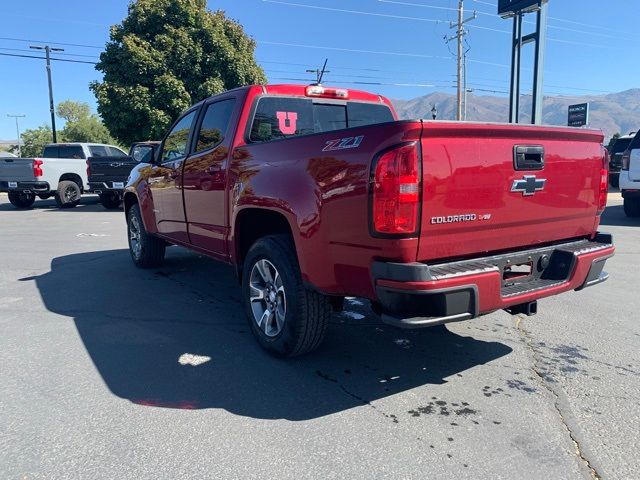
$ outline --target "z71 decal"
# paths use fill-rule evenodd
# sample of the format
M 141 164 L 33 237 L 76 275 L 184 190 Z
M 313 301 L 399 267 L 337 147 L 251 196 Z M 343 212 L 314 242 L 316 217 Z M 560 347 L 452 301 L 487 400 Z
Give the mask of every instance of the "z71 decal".
M 349 137 L 327 141 L 325 146 L 322 151 L 333 151 L 338 150 L 355 148 L 359 147 L 364 137 L 362 134 L 361 136 Z

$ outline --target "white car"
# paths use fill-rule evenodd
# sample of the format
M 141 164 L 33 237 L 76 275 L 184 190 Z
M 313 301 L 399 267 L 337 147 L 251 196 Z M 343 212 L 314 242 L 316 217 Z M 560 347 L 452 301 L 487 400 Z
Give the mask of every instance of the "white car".
M 10 202 L 18 208 L 28 208 L 32 206 L 37 195 L 41 200 L 54 196 L 59 208 L 66 208 L 75 207 L 80 201 L 81 196 L 84 192 L 89 190 L 86 160 L 90 157 L 112 156 L 125 157 L 126 153 L 116 146 L 110 145 L 86 143 L 57 143 L 46 145 L 42 156 L 35 158 L 0 158 L 0 192 L 8 192 Z
M 630 217 L 640 217 L 640 132 L 635 135 L 622 157 L 622 168 L 620 172 L 619 185 L 624 201 L 624 210 L 626 215 Z

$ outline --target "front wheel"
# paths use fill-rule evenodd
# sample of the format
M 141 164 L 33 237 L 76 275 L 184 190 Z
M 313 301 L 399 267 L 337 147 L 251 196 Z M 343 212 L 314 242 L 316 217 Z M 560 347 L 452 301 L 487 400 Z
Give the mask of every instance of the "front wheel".
M 135 265 L 140 268 L 151 268 L 160 266 L 163 262 L 165 254 L 166 245 L 164 241 L 148 233 L 145 229 L 138 204 L 132 206 L 127 215 L 128 237 L 129 248 L 132 259 Z
M 624 211 L 627 217 L 640 217 L 640 198 L 624 198 Z
M 26 209 L 31 208 L 35 200 L 35 195 L 30 192 L 9 192 L 8 197 L 11 204 L 20 209 Z
M 328 297 L 304 287 L 293 243 L 288 236 L 280 235 L 263 237 L 251 247 L 244 263 L 242 277 L 242 297 L 251 330 L 263 348 L 272 354 L 281 357 L 292 357 L 311 352 L 319 346 L 324 338 L 331 312 L 331 306 Z
M 121 202 L 121 198 L 119 194 L 115 193 L 109 193 L 105 194 L 100 194 L 99 199 L 104 208 L 109 209 L 119 209 Z
M 54 195 L 57 204 L 59 208 L 72 208 L 77 206 L 80 202 L 82 192 L 78 184 L 73 181 L 64 180 L 59 182 L 58 187 Z

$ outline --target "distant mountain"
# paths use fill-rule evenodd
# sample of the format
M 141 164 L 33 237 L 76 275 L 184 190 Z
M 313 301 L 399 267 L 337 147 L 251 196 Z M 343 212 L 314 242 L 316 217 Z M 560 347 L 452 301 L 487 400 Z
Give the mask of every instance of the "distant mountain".
M 602 129 L 607 138 L 618 132 L 624 134 L 640 129 L 640 89 L 633 89 L 613 94 L 576 97 L 545 97 L 543 109 L 543 123 L 551 125 L 567 125 L 568 105 L 580 103 L 590 102 L 590 126 Z M 416 118 L 431 118 L 431 108 L 436 105 L 438 113 L 438 119 L 451 120 L 455 119 L 456 105 L 456 96 L 444 93 L 436 92 L 431 94 L 409 100 L 394 100 L 393 102 L 401 118 L 405 119 Z M 509 102 L 508 97 L 478 96 L 468 94 L 467 120 L 473 121 L 508 122 Z M 525 122 L 530 118 L 531 104 L 531 97 L 523 97 L 521 104 L 521 121 Z

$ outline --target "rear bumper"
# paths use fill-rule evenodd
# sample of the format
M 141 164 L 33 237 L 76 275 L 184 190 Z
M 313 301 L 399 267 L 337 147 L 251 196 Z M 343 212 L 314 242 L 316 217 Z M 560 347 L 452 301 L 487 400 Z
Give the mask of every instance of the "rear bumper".
M 615 250 L 611 235 L 599 233 L 593 241 L 585 240 L 560 244 L 542 248 L 510 252 L 504 254 L 431 266 L 423 263 L 402 264 L 383 262 L 374 262 L 372 269 L 377 298 L 382 310 L 382 318 L 386 323 L 405 328 L 417 328 L 470 319 L 491 312 L 533 302 L 542 298 L 573 290 L 579 290 L 605 281 L 609 275 L 603 270 L 606 259 L 612 257 Z M 505 266 L 532 263 L 532 274 L 521 279 L 504 281 L 503 274 Z
M 10 192 L 14 191 L 21 192 L 27 192 L 42 193 L 51 191 L 48 182 L 34 181 L 20 181 L 14 182 L 6 181 L 0 181 L 0 192 Z M 15 187 L 13 184 L 15 183 Z
M 124 191 L 124 186 L 125 182 L 120 182 L 123 186 L 114 187 L 114 182 L 89 182 L 88 184 L 89 188 L 89 192 L 100 194 L 101 193 L 116 193 L 121 195 Z
M 631 180 L 628 170 L 622 170 L 619 175 L 619 180 L 620 190 L 622 191 L 623 197 L 627 194 L 631 196 L 637 195 L 640 190 L 640 181 L 635 180 Z M 625 192 L 626 190 L 630 190 L 629 192 Z

